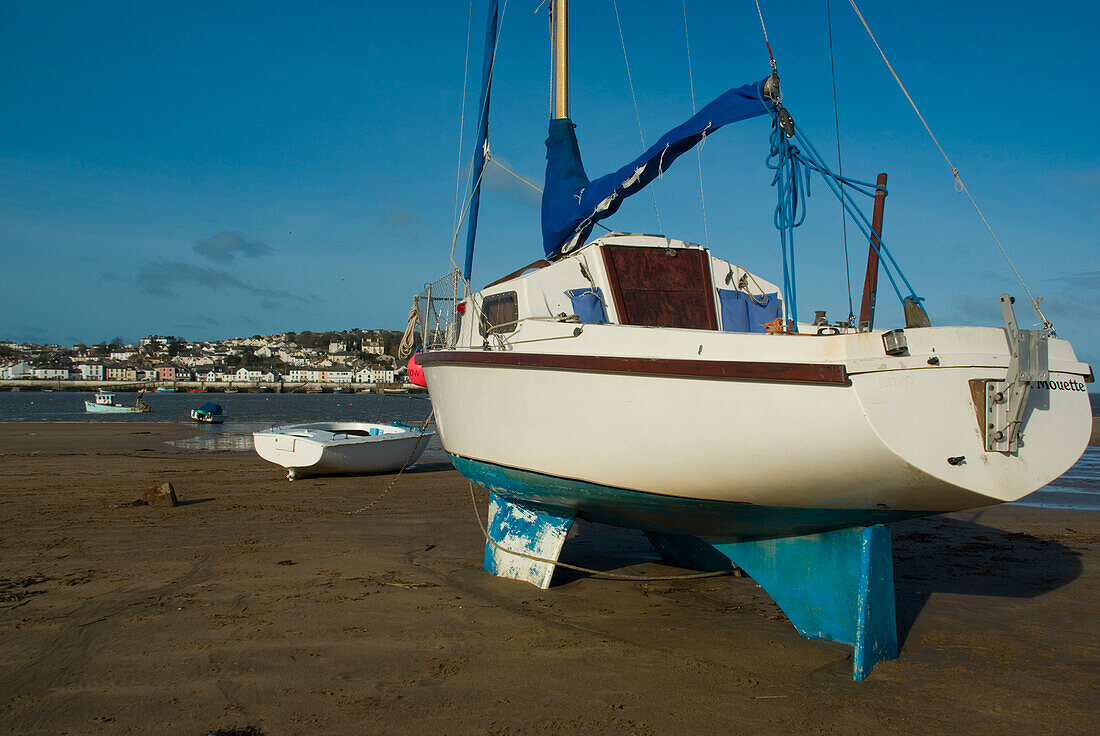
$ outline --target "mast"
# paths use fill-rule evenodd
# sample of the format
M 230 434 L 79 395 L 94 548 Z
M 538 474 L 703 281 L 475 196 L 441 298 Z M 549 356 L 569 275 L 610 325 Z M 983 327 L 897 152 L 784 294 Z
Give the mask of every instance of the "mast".
M 569 118 L 569 75 L 568 52 L 568 0 L 553 0 L 552 10 L 553 34 L 553 80 L 554 84 L 553 119 Z

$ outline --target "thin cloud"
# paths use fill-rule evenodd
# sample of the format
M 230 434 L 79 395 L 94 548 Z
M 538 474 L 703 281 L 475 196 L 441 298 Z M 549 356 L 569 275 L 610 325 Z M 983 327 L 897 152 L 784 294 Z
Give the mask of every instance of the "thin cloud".
M 235 262 L 238 256 L 256 258 L 271 254 L 273 250 L 269 245 L 261 241 L 251 241 L 247 239 L 240 233 L 232 231 L 223 231 L 206 238 L 198 240 L 193 244 L 193 250 L 204 257 L 214 261 L 223 262 Z
M 1066 175 L 1071 182 L 1080 186 L 1087 187 L 1096 187 L 1100 186 L 1100 168 L 1095 168 L 1083 171 L 1072 171 L 1066 172 Z
M 506 196 L 510 196 L 523 204 L 536 209 L 540 206 L 542 193 L 532 185 L 542 185 L 541 176 L 532 177 L 524 176 L 524 180 L 504 168 L 505 166 L 512 171 L 517 171 L 509 162 L 494 153 L 494 159 L 499 159 L 501 163 L 497 164 L 492 161 L 486 164 L 484 179 L 485 186 Z
M 1095 270 L 1058 277 L 1053 277 L 1049 280 L 1063 282 L 1067 284 L 1072 288 L 1082 289 L 1093 298 L 1100 298 L 1100 270 Z
M 316 304 L 322 302 L 317 296 L 295 294 L 285 290 L 265 288 L 249 283 L 222 269 L 202 267 L 179 261 L 158 260 L 148 261 L 139 269 L 138 278 L 141 284 L 141 292 L 156 296 L 176 296 L 178 288 L 194 286 L 211 289 L 233 289 L 280 303 L 293 302 L 300 304 Z
M 398 204 L 392 204 L 390 210 L 382 217 L 381 227 L 390 232 L 398 239 L 407 242 L 416 242 L 420 239 L 418 234 L 423 218 L 417 213 Z

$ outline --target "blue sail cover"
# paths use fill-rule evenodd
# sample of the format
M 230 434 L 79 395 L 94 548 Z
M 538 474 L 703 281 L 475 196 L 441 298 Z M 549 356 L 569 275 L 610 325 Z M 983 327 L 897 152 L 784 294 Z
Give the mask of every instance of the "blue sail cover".
M 582 244 L 596 222 L 614 214 L 624 199 L 638 192 L 671 166 L 674 160 L 689 150 L 711 133 L 727 124 L 770 113 L 775 104 L 763 95 L 763 81 L 729 90 L 708 104 L 692 117 L 664 135 L 642 155 L 617 171 L 590 182 L 584 170 L 572 121 L 567 118 L 550 120 L 547 143 L 547 163 L 542 204 L 542 226 L 545 252 L 549 260 Z

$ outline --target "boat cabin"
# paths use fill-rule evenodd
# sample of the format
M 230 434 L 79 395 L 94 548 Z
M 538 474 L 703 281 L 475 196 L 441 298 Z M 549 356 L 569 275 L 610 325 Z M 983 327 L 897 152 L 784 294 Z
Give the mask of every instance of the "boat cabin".
M 114 395 L 110 393 L 97 393 L 94 400 L 95 404 L 99 405 L 110 406 L 114 406 Z
M 493 283 L 468 298 L 460 311 L 466 315 L 460 328 L 459 344 L 478 345 L 493 335 L 504 336 L 514 331 L 526 319 L 738 332 L 763 333 L 782 330 L 783 310 L 779 287 L 737 266 L 711 255 L 703 246 L 658 236 L 613 233 L 596 240 L 552 263 L 538 261 Z

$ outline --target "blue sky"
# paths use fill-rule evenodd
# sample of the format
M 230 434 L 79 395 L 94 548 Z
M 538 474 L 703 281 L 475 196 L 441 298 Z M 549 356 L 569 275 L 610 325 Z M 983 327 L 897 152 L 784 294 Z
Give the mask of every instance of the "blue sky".
M 485 7 L 475 0 L 464 143 L 460 148 L 468 2 L 415 3 L 83 3 L 0 2 L 0 96 L 0 250 L 3 278 L 0 338 L 68 343 L 161 333 L 197 339 L 270 332 L 403 326 L 413 292 L 448 269 L 460 158 L 469 161 Z M 1100 166 L 1095 135 L 1098 3 L 897 2 L 861 0 L 864 15 L 1032 290 L 1083 360 L 1100 363 L 1100 258 L 1098 254 Z M 1022 290 L 896 86 L 846 0 L 832 0 L 840 120 L 845 172 L 863 179 L 889 172 L 884 236 L 937 324 L 999 324 L 998 293 L 1016 294 L 1021 323 L 1032 321 Z M 689 153 L 654 188 L 659 218 L 647 193 L 635 198 L 607 223 L 612 227 L 708 242 L 716 254 L 779 280 L 778 236 L 773 227 L 766 119 L 729 127 L 706 141 L 700 166 Z M 572 112 L 589 176 L 596 177 L 632 159 L 642 148 L 611 0 L 573 3 Z M 491 121 L 493 154 L 529 179 L 541 181 L 548 105 L 546 12 L 537 0 L 510 0 L 504 15 Z M 646 144 L 692 113 L 681 0 L 622 0 L 618 6 Z M 791 113 L 821 151 L 836 155 L 825 2 L 761 2 Z M 767 74 L 768 66 L 754 3 L 686 1 L 696 104 Z M 541 256 L 537 193 L 493 166 L 486 177 L 474 282 L 482 285 Z M 818 180 L 812 191 L 809 220 L 797 235 L 800 317 L 820 308 L 841 319 L 848 311 L 838 205 Z M 867 246 L 848 229 L 853 288 L 857 300 Z M 895 299 L 880 289 L 879 325 L 900 319 Z M 700 208 L 700 177 L 706 204 L 706 230 Z

